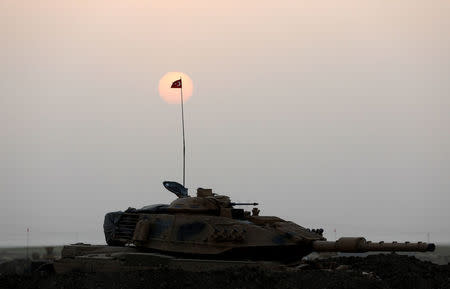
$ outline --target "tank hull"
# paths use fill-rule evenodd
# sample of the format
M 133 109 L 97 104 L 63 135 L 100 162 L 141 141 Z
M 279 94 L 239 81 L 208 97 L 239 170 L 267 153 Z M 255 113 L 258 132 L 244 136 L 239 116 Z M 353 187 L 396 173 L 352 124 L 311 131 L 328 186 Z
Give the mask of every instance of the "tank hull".
M 269 260 L 290 261 L 294 258 L 300 259 L 312 251 L 312 242 L 318 240 L 326 240 L 320 235 L 312 232 L 294 223 L 286 221 L 276 217 L 263 217 L 255 216 L 242 220 L 218 216 L 187 214 L 123 214 L 117 223 L 117 227 L 123 229 L 113 233 L 113 243 L 130 244 L 142 249 L 147 249 L 170 254 L 207 257 L 231 259 Z

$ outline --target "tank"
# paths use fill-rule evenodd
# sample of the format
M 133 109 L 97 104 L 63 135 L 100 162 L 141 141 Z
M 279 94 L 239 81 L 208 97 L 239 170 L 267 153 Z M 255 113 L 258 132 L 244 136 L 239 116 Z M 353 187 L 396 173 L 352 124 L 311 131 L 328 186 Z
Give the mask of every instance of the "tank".
M 395 242 L 387 243 L 382 242 L 376 243 L 371 242 L 362 237 L 344 237 L 334 241 L 328 241 L 323 236 L 323 229 L 311 229 L 303 227 L 293 222 L 284 220 L 275 216 L 261 216 L 256 203 L 233 203 L 227 195 L 214 194 L 211 189 L 198 188 L 196 196 L 189 196 L 186 188 L 175 182 L 163 182 L 164 187 L 179 197 L 169 204 L 159 204 L 147 206 L 140 209 L 129 208 L 125 211 L 107 213 L 104 222 L 104 231 L 107 244 L 111 246 L 130 246 L 142 250 L 192 258 L 232 260 L 262 260 L 288 262 L 299 260 L 303 257 L 313 252 L 353 252 L 358 253 L 372 251 L 390 251 L 394 252 L 409 251 L 417 251 L 422 252 L 434 250 L 435 245 L 430 243 L 399 243 Z M 254 206 L 251 211 L 244 210 L 239 206 Z

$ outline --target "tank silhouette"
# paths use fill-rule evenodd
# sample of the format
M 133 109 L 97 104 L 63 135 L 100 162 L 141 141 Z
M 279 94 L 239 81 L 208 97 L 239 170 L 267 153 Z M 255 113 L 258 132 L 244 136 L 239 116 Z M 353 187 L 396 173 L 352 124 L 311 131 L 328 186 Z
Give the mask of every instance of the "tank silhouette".
M 175 182 L 164 182 L 164 187 L 178 196 L 170 205 L 159 204 L 148 206 L 138 209 L 130 208 L 125 211 L 107 213 L 104 222 L 104 231 L 107 244 L 111 246 L 123 246 L 130 245 L 138 249 L 172 255 L 198 258 L 244 260 L 269 260 L 287 262 L 298 260 L 312 252 L 356 252 L 379 251 L 433 251 L 436 245 L 421 242 L 415 243 L 386 243 L 382 242 L 376 243 L 371 242 L 362 237 L 343 237 L 334 242 L 328 241 L 323 237 L 323 229 L 309 229 L 274 216 L 259 216 L 259 210 L 255 206 L 251 212 L 237 207 L 243 205 L 257 206 L 257 203 L 233 203 L 228 196 L 213 194 L 212 190 L 199 188 L 195 197 L 188 196 L 187 189 Z

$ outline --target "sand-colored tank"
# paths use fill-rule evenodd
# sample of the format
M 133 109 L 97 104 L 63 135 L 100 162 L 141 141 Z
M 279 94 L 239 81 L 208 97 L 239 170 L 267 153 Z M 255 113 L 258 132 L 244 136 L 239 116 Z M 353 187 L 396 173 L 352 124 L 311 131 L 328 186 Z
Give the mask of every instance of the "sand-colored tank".
M 312 252 L 356 252 L 379 251 L 434 251 L 435 245 L 426 243 L 383 243 L 371 243 L 360 237 L 349 237 L 341 238 L 335 242 L 328 241 L 324 238 L 322 229 L 309 229 L 274 216 L 261 216 L 255 206 L 251 212 L 240 208 L 239 205 L 258 205 L 254 203 L 233 203 L 228 196 L 213 194 L 212 190 L 199 188 L 195 197 L 188 196 L 187 189 L 175 182 L 164 182 L 165 187 L 176 194 L 178 198 L 168 205 L 157 205 L 147 206 L 141 209 L 134 209 L 130 208 L 124 212 L 113 212 L 105 215 L 104 229 L 106 240 L 109 245 L 132 246 L 146 250 L 172 255 L 199 258 L 212 258 L 236 260 L 273 260 L 286 262 L 298 260 Z

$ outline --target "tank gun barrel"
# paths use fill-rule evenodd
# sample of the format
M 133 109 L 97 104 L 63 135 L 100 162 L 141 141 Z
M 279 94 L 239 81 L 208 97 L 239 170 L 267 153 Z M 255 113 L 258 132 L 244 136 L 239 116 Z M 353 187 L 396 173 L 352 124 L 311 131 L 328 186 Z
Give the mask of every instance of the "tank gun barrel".
M 313 241 L 313 250 L 320 252 L 351 252 L 358 253 L 372 251 L 393 251 L 397 252 L 404 251 L 412 251 L 419 252 L 434 251 L 435 247 L 434 243 L 423 243 L 425 242 L 411 243 L 407 242 L 403 243 L 399 243 L 395 242 L 387 243 L 382 242 L 376 243 L 368 241 L 362 237 L 343 237 L 334 242 L 330 241 Z
M 256 203 L 239 203 L 231 202 L 231 204 L 230 202 L 231 206 L 241 205 L 245 205 L 258 206 L 259 204 L 255 202 Z

